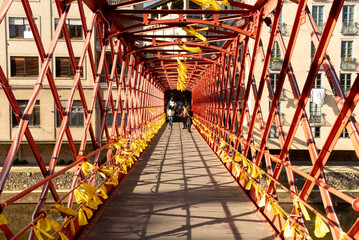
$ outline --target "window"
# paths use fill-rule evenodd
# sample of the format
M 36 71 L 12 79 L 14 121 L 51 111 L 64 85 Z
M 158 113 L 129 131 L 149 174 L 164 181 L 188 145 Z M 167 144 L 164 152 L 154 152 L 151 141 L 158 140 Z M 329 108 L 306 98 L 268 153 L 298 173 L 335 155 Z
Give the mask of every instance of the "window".
M 279 46 L 277 41 L 274 42 L 272 53 L 271 56 L 270 66 L 268 66 L 272 69 L 280 69 L 282 65 L 281 54 Z
M 314 137 L 316 138 L 320 138 L 320 127 L 316 126 L 315 127 L 311 127 L 312 132 Z
M 341 33 L 344 35 L 354 35 L 358 33 L 358 29 L 357 25 L 354 21 L 354 5 L 348 6 L 350 5 L 344 5 L 342 9 L 342 26 Z
M 70 38 L 75 39 L 82 39 L 83 37 L 83 33 L 81 20 L 79 19 L 66 19 L 66 23 Z M 59 19 L 55 19 L 55 30 L 57 26 L 58 25 Z M 61 33 L 60 38 L 63 38 L 63 33 Z
M 346 96 L 348 94 L 351 87 L 351 74 L 347 74 L 341 73 L 340 75 L 340 79 L 341 85 Z
M 348 6 L 350 5 L 344 5 L 342 11 L 343 11 L 342 20 L 344 25 L 347 25 L 354 24 L 354 5 Z
M 38 99 L 35 103 L 35 105 L 32 113 L 30 117 L 28 125 L 31 126 L 39 126 L 40 124 L 40 102 Z M 28 100 L 18 100 L 18 104 L 20 108 L 21 112 L 23 112 L 27 106 Z M 18 120 L 17 122 L 16 116 L 14 112 L 12 112 L 12 126 L 18 126 Z
M 311 42 L 311 61 L 312 63 L 316 50 L 316 48 L 313 42 Z
M 9 20 L 10 38 L 30 39 L 33 38 L 33 34 L 32 34 L 28 20 L 25 18 L 16 18 L 10 17 Z M 37 19 L 34 19 L 35 23 L 36 25 L 37 23 Z
M 11 76 L 14 77 L 34 77 L 38 76 L 39 70 L 39 66 L 38 57 L 18 57 L 12 56 L 10 58 L 11 72 Z
M 341 57 L 346 60 L 351 60 L 352 54 L 352 49 L 353 51 L 352 45 L 353 47 L 353 41 L 342 41 L 341 44 Z
M 275 40 L 273 47 L 272 54 L 271 56 L 273 60 L 280 60 L 281 56 L 281 54 L 278 42 L 276 41 Z
M 341 138 L 349 138 L 349 134 L 347 130 L 346 129 L 345 127 L 340 137 Z
M 83 126 L 84 124 L 84 114 L 82 105 L 80 100 L 74 100 L 72 108 L 70 113 L 68 122 L 68 126 Z M 61 125 L 61 120 L 58 114 L 57 115 L 57 127 L 60 127 Z M 67 104 L 67 101 L 61 101 L 64 111 Z
M 277 84 L 279 76 L 279 73 L 271 73 L 270 75 L 271 79 L 271 83 L 273 88 L 273 94 L 276 90 Z M 280 99 L 281 100 L 283 100 L 285 98 L 284 89 L 283 87 L 281 92 Z
M 269 138 L 278 138 L 278 135 L 276 126 L 271 126 L 271 128 L 269 134 Z
M 68 57 L 57 57 L 55 58 L 56 72 L 56 77 L 73 77 L 74 75 L 70 60 L 70 58 Z M 78 57 L 75 58 L 76 64 L 78 64 L 80 58 Z M 83 77 L 83 71 L 81 71 L 81 77 Z
M 311 56 L 311 63 L 313 61 L 316 50 L 316 48 L 313 42 L 311 42 L 311 54 L 310 52 Z M 318 70 L 323 70 L 322 64 L 321 66 L 320 64 L 320 69 Z
M 315 81 L 313 85 L 313 88 L 316 89 L 320 89 L 322 87 L 321 82 L 321 74 L 317 74 Z
M 274 91 L 275 91 L 277 84 L 279 76 L 279 73 L 271 73 L 270 75 L 271 79 L 271 83 Z
M 316 24 L 318 28 L 319 32 L 322 32 L 324 27 L 324 20 L 323 22 L 324 16 L 324 6 L 312 6 L 312 14 L 314 21 Z
M 277 105 L 278 109 L 279 115 L 281 112 L 281 103 L 282 102 L 278 101 L 278 107 Z M 270 112 L 271 104 L 271 100 L 269 103 L 269 110 Z
M 111 103 L 109 103 L 107 114 L 106 120 L 108 128 L 109 127 L 111 127 L 113 122 L 113 115 L 111 105 Z M 121 123 L 121 115 L 120 111 L 118 111 L 117 118 L 117 124 L 120 125 Z M 104 100 L 101 102 L 103 103 L 103 107 L 105 107 L 105 105 L 106 101 Z M 114 108 L 115 106 L 116 102 L 115 104 L 114 102 Z M 102 119 L 102 115 L 101 113 L 101 117 Z
M 310 117 L 309 121 L 312 123 L 321 123 L 321 117 L 322 113 L 321 113 L 322 111 L 321 106 L 318 105 L 312 102 L 310 102 L 310 107 L 309 109 Z

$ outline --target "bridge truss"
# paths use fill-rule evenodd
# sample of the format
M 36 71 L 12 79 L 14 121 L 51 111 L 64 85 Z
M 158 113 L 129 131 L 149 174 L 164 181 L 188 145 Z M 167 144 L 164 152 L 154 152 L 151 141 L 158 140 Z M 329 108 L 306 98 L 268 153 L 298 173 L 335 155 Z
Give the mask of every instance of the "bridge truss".
M 253 5 L 238 1 L 229 0 L 232 10 L 225 10 L 200 8 L 183 10 L 175 9 L 143 9 L 142 5 L 150 0 L 127 0 L 111 5 L 103 0 L 54 0 L 59 19 L 50 46 L 44 46 L 32 12 L 31 1 L 21 0 L 41 61 L 39 74 L 25 109 L 21 111 L 5 69 L 0 65 L 0 79 L 2 88 L 18 122 L 18 128 L 0 174 L 0 188 L 2 192 L 22 141 L 27 141 L 44 178 L 15 196 L 1 202 L 1 210 L 7 208 L 36 189 L 42 187 L 41 196 L 30 223 L 17 233 L 11 232 L 11 224 L 2 213 L 0 227 L 8 239 L 15 239 L 29 232 L 29 238 L 53 237 L 57 239 L 75 239 L 86 233 L 89 222 L 95 222 L 102 204 L 107 202 L 119 181 L 123 179 L 152 138 L 165 122 L 164 95 L 165 91 L 178 88 L 178 81 L 182 81 L 185 89 L 192 91 L 193 101 L 194 123 L 199 132 L 221 159 L 238 184 L 244 188 L 252 200 L 271 224 L 278 236 L 288 239 L 310 239 L 314 234 L 308 230 L 308 222 L 316 220 L 329 227 L 328 234 L 334 239 L 358 239 L 359 220 L 355 222 L 348 231 L 344 232 L 337 217 L 331 196 L 335 196 L 352 205 L 354 212 L 359 210 L 359 201 L 327 184 L 323 170 L 345 127 L 358 157 L 359 143 L 358 126 L 352 113 L 359 99 L 359 80 L 357 76 L 346 97 L 329 57 L 326 52 L 344 0 L 334 0 L 322 34 L 318 31 L 307 5 L 307 0 L 295 1 L 297 8 L 288 44 L 284 43 L 278 22 L 284 1 L 268 0 L 259 0 Z M 339 112 L 321 149 L 316 145 L 308 118 L 305 110 L 315 78 L 322 64 L 333 91 Z M 61 121 L 61 125 L 53 149 L 51 159 L 45 161 L 31 132 L 29 121 L 36 102 L 45 84 L 51 91 Z M 300 28 L 304 24 L 308 25 L 309 35 L 316 48 L 315 54 L 303 88 L 299 89 L 291 61 Z M 61 104 L 54 75 L 50 66 L 62 32 L 73 73 L 73 83 L 64 108 Z M 291 164 L 289 153 L 297 131 L 303 131 L 312 164 L 311 173 L 306 173 Z M 282 120 L 278 112 L 278 103 L 285 80 L 290 82 L 296 107 L 288 132 L 283 131 Z M 85 39 L 79 60 L 76 60 L 66 21 L 71 7 L 77 7 Z M 76 149 L 69 123 L 75 95 L 79 93 L 85 116 L 85 122 L 80 146 Z M 276 87 L 271 84 L 269 66 L 273 46 L 276 38 L 284 58 Z M 61 198 L 51 180 L 72 169 L 76 169 L 71 190 Z M 93 83 L 92 99 L 87 100 L 84 95 L 81 78 L 85 57 L 90 61 Z M 61 170 L 55 172 L 61 149 L 65 144 L 70 148 L 74 162 Z M 277 129 L 281 148 L 280 154 L 272 154 L 267 142 L 273 121 Z M 325 211 L 321 214 L 307 202 L 314 187 L 318 187 Z M 286 212 L 281 206 L 277 192 L 279 188 L 291 195 L 293 202 L 291 210 Z M 269 89 L 271 104 L 268 116 L 262 116 L 261 101 L 265 86 Z M 8 10 L 13 6 L 13 0 L 4 0 L 0 7 L 0 24 L 4 24 Z M 261 39 L 264 23 L 271 21 L 271 31 L 267 46 L 263 45 Z M 101 116 L 99 132 L 95 133 L 93 122 L 95 104 L 100 106 Z M 101 52 L 98 61 L 94 58 L 90 38 L 96 34 Z M 186 28 L 186 34 L 161 34 L 167 29 Z M 100 79 L 103 72 L 106 80 L 106 94 L 102 97 Z M 296 183 L 295 173 L 306 180 L 304 186 L 299 188 Z M 113 126 L 108 128 L 106 120 L 110 108 L 113 115 Z M 280 174 L 286 174 L 288 187 L 279 182 Z M 45 208 L 49 192 L 56 201 Z M 111 53 L 111 68 L 107 68 L 106 51 Z M 260 79 L 254 80 L 254 70 L 262 72 Z M 53 221 L 53 214 L 62 217 L 62 222 Z M 206 35 L 195 34 L 207 26 Z M 169 18 L 153 18 L 158 14 L 172 16 Z M 316 227 L 316 234 L 320 235 L 325 228 Z M 226 23 L 230 20 L 235 20 L 235 26 Z M 249 104 L 251 97 L 255 98 L 254 105 Z M 85 15 L 84 7 L 93 14 Z M 308 211 L 313 213 L 310 221 L 307 215 Z M 186 67 L 185 71 L 178 69 L 181 65 Z M 256 123 L 261 131 L 255 132 Z M 258 59 L 263 59 L 261 64 L 257 65 Z M 206 37 L 205 42 L 197 36 Z M 101 156 L 106 156 L 105 161 L 101 161 Z

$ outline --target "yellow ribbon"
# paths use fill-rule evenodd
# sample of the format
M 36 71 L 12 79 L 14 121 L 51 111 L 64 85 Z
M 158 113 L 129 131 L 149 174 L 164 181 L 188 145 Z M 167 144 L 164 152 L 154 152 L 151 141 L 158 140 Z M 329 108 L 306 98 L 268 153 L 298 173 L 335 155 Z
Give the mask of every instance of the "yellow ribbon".
M 81 208 L 80 207 L 78 214 L 78 223 L 80 226 L 87 225 L 88 223 L 84 210 Z
M 208 27 L 200 29 L 197 29 L 197 30 L 190 26 L 188 27 L 190 28 L 184 27 L 182 27 L 182 31 L 183 30 L 187 33 L 196 37 L 200 39 L 204 42 L 207 42 L 207 38 L 197 32 L 199 31 L 208 30 Z
M 317 238 L 323 238 L 326 234 L 327 233 L 330 231 L 328 227 L 322 219 L 317 215 L 316 214 L 315 223 L 315 229 L 314 233 Z
M 224 5 L 229 6 L 229 4 L 228 0 L 217 1 L 215 0 L 190 0 L 193 2 L 200 6 L 201 6 L 208 9 L 217 11 L 221 10 L 220 4 Z
M 0 225 L 5 225 L 9 223 L 8 219 L 3 215 L 5 214 L 0 214 Z
M 90 200 L 89 196 L 85 193 L 78 189 L 75 189 L 74 191 L 75 199 L 77 203 L 78 204 L 79 204 L 83 202 L 88 202 Z
M 184 50 L 191 52 L 197 53 L 202 52 L 202 49 L 199 47 L 189 47 L 184 44 L 182 45 L 178 45 L 178 47 Z
M 88 184 L 84 182 L 83 181 L 80 185 L 84 190 L 90 199 L 95 195 L 95 192 L 99 189 L 95 187 Z
M 307 210 L 305 206 L 301 201 L 297 200 L 299 204 L 299 206 L 304 217 L 306 221 L 310 221 L 311 219 Z
M 109 198 L 108 197 L 107 193 L 107 189 L 105 185 L 102 185 L 100 188 L 102 198 L 105 199 Z
M 69 240 L 66 235 L 61 232 L 58 232 L 58 233 L 61 238 L 61 240 Z
M 346 235 L 345 237 L 346 233 L 342 231 L 340 231 L 340 239 L 338 240 L 347 240 Z
M 68 208 L 59 204 L 56 204 L 52 206 L 54 207 L 54 208 L 61 212 L 67 214 L 65 215 L 69 215 L 73 216 L 76 215 L 76 211 L 71 208 Z

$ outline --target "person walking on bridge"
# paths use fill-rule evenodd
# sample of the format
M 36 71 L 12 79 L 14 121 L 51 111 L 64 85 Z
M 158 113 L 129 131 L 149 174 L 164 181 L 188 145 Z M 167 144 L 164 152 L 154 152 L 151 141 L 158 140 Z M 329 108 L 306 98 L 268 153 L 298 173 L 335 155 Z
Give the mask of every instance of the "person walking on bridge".
M 170 106 L 167 111 L 167 114 L 169 122 L 170 127 L 172 128 L 174 115 L 175 114 L 174 107 L 172 106 Z
M 187 112 L 187 105 L 184 105 L 183 111 L 182 112 L 180 116 L 182 120 L 183 124 L 183 129 L 186 129 L 187 127 L 187 121 L 186 123 L 187 119 L 186 120 Z
M 186 121 L 186 125 L 189 133 L 190 131 L 191 133 L 191 128 L 193 116 L 193 111 L 191 110 L 191 106 L 187 105 Z

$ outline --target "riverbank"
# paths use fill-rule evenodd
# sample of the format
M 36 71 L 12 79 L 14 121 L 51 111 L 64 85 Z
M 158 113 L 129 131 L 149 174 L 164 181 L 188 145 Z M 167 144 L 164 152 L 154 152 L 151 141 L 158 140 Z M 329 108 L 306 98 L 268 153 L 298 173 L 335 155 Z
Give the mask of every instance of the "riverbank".
M 331 163 L 331 165 L 325 167 L 325 173 L 328 184 L 333 187 L 340 190 L 346 194 L 354 198 L 359 198 L 359 165 L 354 163 L 350 164 L 342 165 Z M 43 177 L 38 167 L 36 166 L 14 166 L 11 171 L 0 199 L 2 201 L 16 195 L 28 187 L 40 181 Z M 73 179 L 74 169 L 73 169 L 52 180 L 54 185 L 55 185 L 60 197 L 66 194 L 70 188 Z M 34 191 L 15 203 L 37 203 L 41 192 L 41 187 Z M 278 188 L 278 197 L 281 203 L 291 203 L 291 195 Z M 312 193 L 309 200 L 312 203 L 321 203 L 321 199 L 319 189 L 315 188 Z M 295 180 L 299 190 L 300 190 L 306 180 L 295 173 Z M 298 163 L 294 163 L 294 165 L 303 171 L 309 173 L 311 169 L 311 166 L 299 165 Z M 282 173 L 279 181 L 286 186 L 288 186 L 285 173 Z M 333 202 L 342 203 L 342 201 L 334 196 L 333 197 Z M 54 201 L 50 193 L 47 202 L 50 203 Z M 64 166 L 56 167 L 56 171 L 61 170 Z

